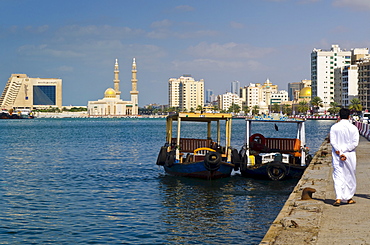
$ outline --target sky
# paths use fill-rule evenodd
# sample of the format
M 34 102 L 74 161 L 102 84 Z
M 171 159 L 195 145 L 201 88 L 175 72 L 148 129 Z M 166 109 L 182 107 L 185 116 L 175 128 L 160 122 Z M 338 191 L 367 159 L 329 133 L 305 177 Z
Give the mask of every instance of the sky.
M 252 83 L 263 83 L 268 79 L 279 86 L 279 90 L 287 90 L 288 83 L 310 79 L 310 55 L 314 48 L 330 50 L 332 44 L 337 44 L 343 49 L 370 48 L 370 0 L 168 0 L 0 0 L 0 90 L 2 91 L 11 74 L 19 73 L 26 74 L 30 77 L 51 78 L 61 78 L 63 82 L 63 105 L 86 106 L 88 102 L 103 99 L 105 90 L 113 86 L 115 58 L 119 60 L 121 99 L 130 101 L 132 59 L 136 57 L 139 98 L 139 107 L 152 103 L 168 104 L 168 78 L 177 78 L 184 74 L 191 74 L 195 80 L 204 79 L 206 89 L 212 89 L 216 95 L 230 91 L 231 81 L 239 81 L 241 86 L 246 86 Z

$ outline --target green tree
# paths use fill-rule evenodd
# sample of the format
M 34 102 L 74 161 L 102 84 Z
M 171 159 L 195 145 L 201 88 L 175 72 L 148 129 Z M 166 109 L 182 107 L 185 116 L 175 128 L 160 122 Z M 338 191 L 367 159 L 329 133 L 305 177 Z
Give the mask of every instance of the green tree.
M 355 98 L 350 101 L 351 104 L 349 105 L 349 109 L 353 111 L 357 111 L 358 112 L 362 111 L 362 106 L 361 101 L 357 98 Z
M 284 115 L 285 114 L 290 115 L 292 112 L 292 107 L 290 105 L 286 104 L 285 103 L 282 107 L 282 111 Z
M 273 103 L 273 105 L 271 107 L 272 112 L 278 113 L 279 111 L 280 113 L 281 108 L 279 103 Z
M 213 108 L 214 111 L 218 111 L 219 110 L 218 105 L 214 105 Z
M 250 107 L 248 106 L 243 106 L 242 109 L 245 113 L 249 113 L 250 109 Z
M 329 113 L 334 115 L 338 114 L 338 113 L 340 109 L 339 104 L 335 102 L 331 102 L 329 106 L 331 107 L 328 109 L 328 111 Z
M 321 98 L 317 96 L 313 98 L 312 97 L 311 104 L 314 108 L 314 111 L 319 111 L 317 110 L 321 107 L 323 107 L 323 102 Z
M 260 106 L 256 105 L 252 107 L 252 114 L 255 115 L 259 113 L 259 107 Z
M 198 111 L 202 111 L 203 109 L 204 108 L 200 105 L 198 105 L 196 109 Z
M 297 107 L 299 113 L 306 113 L 309 108 L 308 103 L 305 101 L 301 101 L 300 103 L 299 101 L 298 107 L 298 109 Z
M 228 108 L 228 112 L 233 112 L 237 113 L 240 112 L 240 106 L 236 104 L 232 103 L 232 105 Z

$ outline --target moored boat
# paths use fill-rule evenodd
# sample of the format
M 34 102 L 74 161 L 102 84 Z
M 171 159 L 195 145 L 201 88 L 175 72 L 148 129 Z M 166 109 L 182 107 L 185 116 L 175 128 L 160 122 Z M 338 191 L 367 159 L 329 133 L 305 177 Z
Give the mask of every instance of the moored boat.
M 9 110 L 2 110 L 0 113 L 0 119 L 33 119 L 34 117 L 33 113 L 31 110 L 25 109 L 19 109 L 14 112 L 16 113 L 13 113 L 13 109 Z
M 305 140 L 305 119 L 297 118 L 290 118 L 278 115 L 273 115 L 269 116 L 258 116 L 246 119 L 246 132 L 245 143 L 240 151 L 240 171 L 243 176 L 257 178 L 268 178 L 272 180 L 282 180 L 286 178 L 300 178 L 307 167 L 312 158 L 308 151 Z M 252 134 L 252 124 L 261 123 L 271 125 L 272 131 L 276 131 L 274 137 L 268 137 L 264 135 L 268 131 L 259 132 Z M 277 133 L 279 130 L 279 126 L 283 128 L 288 124 L 296 124 L 296 136 L 293 138 L 286 138 L 286 131 L 295 131 L 290 127 L 284 131 L 284 135 Z
M 166 143 L 161 147 L 156 164 L 164 167 L 165 172 L 172 175 L 208 179 L 216 179 L 230 176 L 233 169 L 238 167 L 233 163 L 232 154 L 238 151 L 232 149 L 230 145 L 231 141 L 231 131 L 232 115 L 227 113 L 185 113 L 182 112 L 167 116 L 166 123 Z M 199 130 L 199 124 L 206 126 L 206 130 Z M 183 130 L 184 126 L 191 127 L 184 134 Z M 223 132 L 221 134 L 221 122 L 224 122 Z M 212 130 L 212 126 L 216 126 L 216 130 Z M 225 142 L 223 146 L 221 142 L 222 138 Z M 176 134 L 175 132 L 174 125 L 176 125 Z

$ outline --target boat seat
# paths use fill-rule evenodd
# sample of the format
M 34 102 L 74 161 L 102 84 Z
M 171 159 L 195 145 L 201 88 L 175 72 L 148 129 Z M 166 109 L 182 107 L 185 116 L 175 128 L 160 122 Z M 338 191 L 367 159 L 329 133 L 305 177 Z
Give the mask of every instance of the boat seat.
M 212 140 L 210 139 L 202 139 L 184 138 L 180 138 L 180 143 L 179 148 L 180 146 L 180 151 L 183 152 L 193 153 L 194 151 L 195 150 L 199 148 L 212 148 Z M 176 137 L 171 139 L 172 143 L 172 144 L 176 145 L 177 141 Z
M 301 147 L 301 142 L 299 139 L 283 138 L 265 138 L 265 145 L 267 148 L 277 150 L 282 153 L 290 154 L 296 157 L 300 157 L 301 155 L 301 151 L 300 153 Z

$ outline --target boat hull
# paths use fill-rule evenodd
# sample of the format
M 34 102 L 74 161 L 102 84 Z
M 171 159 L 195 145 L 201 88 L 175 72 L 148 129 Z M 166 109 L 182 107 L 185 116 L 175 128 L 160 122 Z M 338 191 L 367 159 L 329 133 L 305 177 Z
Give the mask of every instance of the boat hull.
M 245 177 L 260 179 L 282 180 L 285 179 L 294 179 L 301 178 L 307 166 L 294 166 L 287 164 L 280 164 L 284 166 L 284 167 L 277 170 L 271 169 L 268 164 L 264 164 L 257 167 L 249 168 L 248 166 L 247 168 L 240 171 L 242 176 Z M 277 171 L 274 175 L 273 171 Z
M 204 164 L 203 160 L 202 162 L 188 163 L 189 164 L 174 163 L 171 167 L 167 166 L 164 166 L 165 172 L 172 175 L 179 176 L 196 178 L 212 180 L 210 179 L 216 179 L 230 177 L 233 167 L 226 164 L 221 164 L 219 168 L 219 169 L 212 171 L 207 170 L 204 165 Z

